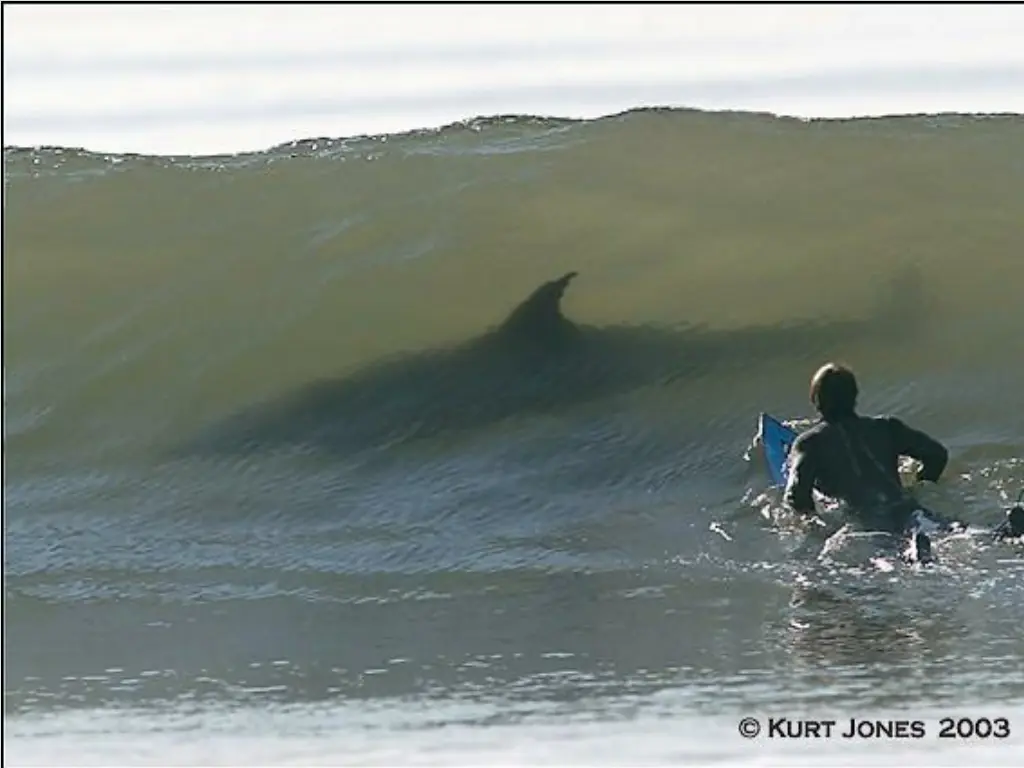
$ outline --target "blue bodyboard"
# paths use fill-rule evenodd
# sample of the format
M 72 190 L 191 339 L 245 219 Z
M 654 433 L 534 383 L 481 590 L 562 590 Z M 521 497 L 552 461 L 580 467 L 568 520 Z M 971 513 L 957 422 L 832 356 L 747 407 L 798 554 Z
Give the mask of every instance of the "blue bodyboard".
M 786 484 L 788 477 L 788 469 L 787 462 L 790 450 L 798 435 L 795 431 L 777 419 L 767 414 L 761 413 L 759 421 L 759 432 L 767 466 L 773 485 L 782 486 Z

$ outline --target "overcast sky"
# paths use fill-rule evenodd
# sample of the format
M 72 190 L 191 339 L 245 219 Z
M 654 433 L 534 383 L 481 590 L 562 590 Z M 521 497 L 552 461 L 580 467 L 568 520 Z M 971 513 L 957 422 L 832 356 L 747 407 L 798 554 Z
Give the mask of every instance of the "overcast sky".
M 1024 113 L 1024 6 L 695 6 L 249 5 L 110 5 L 87 6 L 4 6 L 4 145 L 57 144 L 109 151 L 204 153 L 261 148 L 292 139 L 409 130 L 481 115 L 519 113 L 589 117 L 644 105 L 763 110 L 806 117 L 946 111 Z

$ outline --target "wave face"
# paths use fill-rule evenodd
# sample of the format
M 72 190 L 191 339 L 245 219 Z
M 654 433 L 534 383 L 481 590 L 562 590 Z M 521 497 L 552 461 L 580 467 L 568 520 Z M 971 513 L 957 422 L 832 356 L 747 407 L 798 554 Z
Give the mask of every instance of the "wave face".
M 1020 659 L 1021 587 L 976 552 L 907 602 L 881 586 L 884 617 L 862 618 L 855 600 L 834 627 L 835 602 L 813 614 L 804 636 L 772 631 L 795 590 L 793 541 L 759 513 L 776 502 L 758 462 L 742 460 L 759 411 L 805 418 L 808 375 L 825 359 L 845 359 L 862 375 L 863 410 L 893 412 L 946 441 L 953 455 L 948 482 L 924 492 L 929 505 L 985 526 L 1024 482 L 1024 258 L 1024 120 L 1017 116 L 936 116 L 811 122 L 748 114 L 652 110 L 583 122 L 514 117 L 473 121 L 436 131 L 355 139 L 311 139 L 257 153 L 211 157 L 118 156 L 55 148 L 5 149 L 4 355 L 8 702 L 16 709 L 245 693 L 305 700 L 447 691 L 584 693 L 692 683 L 697 686 L 787 664 L 811 656 L 854 668 L 882 647 L 925 674 L 902 678 L 894 697 L 928 697 L 949 654 Z M 984 679 L 1024 692 L 1024 666 L 1001 662 Z M 941 608 L 948 585 L 975 595 L 970 604 Z M 548 281 L 579 273 L 556 291 Z

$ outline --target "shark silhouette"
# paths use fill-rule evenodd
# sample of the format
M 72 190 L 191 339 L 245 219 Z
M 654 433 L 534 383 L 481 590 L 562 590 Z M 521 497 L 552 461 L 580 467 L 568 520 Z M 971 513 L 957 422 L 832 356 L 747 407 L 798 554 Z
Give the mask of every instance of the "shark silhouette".
M 913 278 L 901 278 L 881 309 L 868 319 L 809 322 L 718 331 L 696 326 L 678 328 L 643 325 L 594 326 L 578 324 L 563 316 L 561 301 L 577 272 L 569 272 L 538 287 L 498 325 L 480 336 L 450 347 L 430 349 L 379 362 L 341 378 L 315 382 L 281 398 L 252 407 L 214 425 L 189 444 L 192 451 L 245 452 L 289 446 L 351 454 L 370 449 L 387 448 L 438 435 L 482 429 L 506 419 L 550 412 L 720 369 L 796 357 L 807 358 L 834 354 L 851 341 L 873 335 L 891 338 L 894 325 L 918 317 L 919 296 Z

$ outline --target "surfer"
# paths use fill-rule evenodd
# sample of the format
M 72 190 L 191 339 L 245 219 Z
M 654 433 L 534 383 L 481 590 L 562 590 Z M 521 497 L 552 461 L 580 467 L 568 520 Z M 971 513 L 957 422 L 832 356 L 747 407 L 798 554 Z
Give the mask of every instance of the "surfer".
M 939 441 L 893 417 L 865 417 L 856 412 L 858 385 L 854 373 L 847 367 L 828 362 L 815 373 L 810 383 L 810 399 L 822 420 L 798 437 L 790 454 L 791 469 L 784 497 L 788 506 L 799 514 L 814 514 L 813 489 L 845 503 L 857 521 L 867 529 L 892 533 L 907 545 L 904 554 L 911 561 L 926 562 L 931 559 L 931 543 L 927 533 L 953 530 L 953 524 L 924 508 L 900 482 L 898 464 L 900 456 L 910 456 L 923 464 L 917 474 L 918 481 L 937 482 L 948 463 L 948 451 Z

